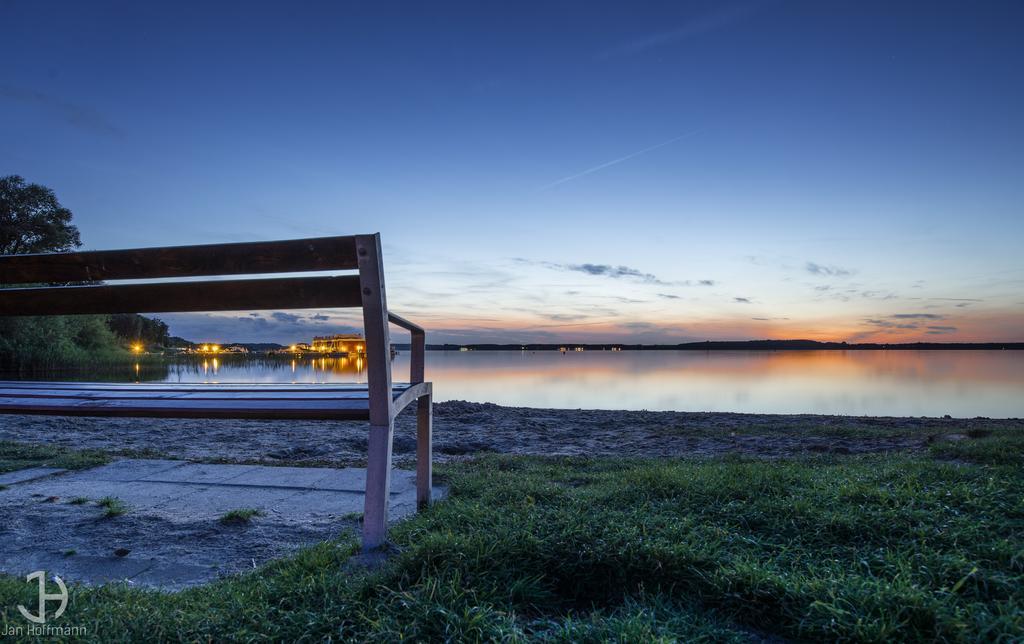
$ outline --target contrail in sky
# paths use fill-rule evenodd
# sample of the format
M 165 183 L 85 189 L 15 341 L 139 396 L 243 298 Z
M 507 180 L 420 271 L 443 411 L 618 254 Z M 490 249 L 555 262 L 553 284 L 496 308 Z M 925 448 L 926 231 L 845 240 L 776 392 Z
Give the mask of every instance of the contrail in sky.
M 593 167 L 572 175 L 561 178 L 540 188 L 538 192 L 547 190 L 554 187 L 612 166 L 626 161 L 671 144 L 682 139 L 699 133 L 706 128 L 701 128 L 677 136 L 663 142 L 627 155 Z

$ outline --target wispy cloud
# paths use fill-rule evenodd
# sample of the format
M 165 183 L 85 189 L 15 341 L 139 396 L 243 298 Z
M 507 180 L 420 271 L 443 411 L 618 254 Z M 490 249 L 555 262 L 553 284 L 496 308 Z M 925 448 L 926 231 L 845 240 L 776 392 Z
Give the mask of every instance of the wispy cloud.
M 741 303 L 748 304 L 753 302 L 750 298 L 742 297 L 734 297 L 733 300 L 736 303 Z
M 805 270 L 813 275 L 824 276 L 843 277 L 853 275 L 855 271 L 837 266 L 833 265 L 825 265 L 810 261 L 805 264 Z
M 0 86 L 0 99 L 42 107 L 58 114 L 70 125 L 86 131 L 112 136 L 122 136 L 121 130 L 111 124 L 99 112 L 92 108 L 74 103 L 54 96 L 33 90 L 23 89 L 7 86 Z
M 860 296 L 865 299 L 884 300 L 888 300 L 897 299 L 898 296 L 894 293 L 882 291 L 865 290 L 860 292 Z M 918 299 L 916 298 L 908 298 L 911 299 Z
M 885 319 L 866 319 L 865 323 L 872 326 L 889 329 L 915 329 L 920 328 L 918 324 L 913 322 L 905 323 L 900 323 Z
M 271 318 L 279 322 L 290 323 L 297 323 L 304 320 L 304 317 L 296 314 L 293 314 L 280 311 L 275 311 L 271 313 Z
M 680 296 L 671 294 L 659 293 L 658 292 L 658 297 L 660 297 L 666 299 L 670 299 L 674 300 L 681 299 Z
M 956 332 L 957 328 L 953 326 L 943 325 L 931 325 L 927 323 L 942 320 L 946 317 L 940 314 L 922 313 L 901 313 L 887 316 L 883 318 L 871 318 L 863 320 L 865 324 L 882 329 L 895 330 L 922 331 L 931 335 Z
M 319 312 L 299 314 L 282 311 L 252 312 L 245 315 L 231 315 L 207 313 L 173 313 L 161 315 L 162 319 L 170 325 L 173 334 L 194 341 L 277 342 L 283 344 L 298 341 L 308 341 L 314 335 L 324 335 L 332 333 L 348 333 L 357 331 L 358 326 L 351 323 L 344 314 L 330 315 Z
M 590 275 L 611 277 L 616 279 L 624 277 L 636 279 L 636 280 L 649 283 L 663 283 L 652 274 L 642 272 L 637 269 L 625 266 L 614 266 L 606 264 L 599 264 L 586 263 L 582 264 L 573 264 L 564 266 L 566 270 L 585 273 Z
M 589 318 L 590 316 L 582 314 L 572 314 L 551 313 L 547 314 L 541 314 L 541 316 L 554 322 L 568 322 L 581 320 Z
M 853 284 L 840 285 L 838 284 L 823 284 L 812 287 L 817 294 L 816 297 L 844 302 L 849 302 L 856 298 L 871 300 L 889 300 L 898 299 L 898 296 L 894 293 L 886 291 L 874 290 L 860 290 L 859 285 Z M 907 298 L 910 299 L 919 299 L 917 298 Z
M 589 322 L 571 322 L 559 324 L 528 325 L 523 328 L 527 329 L 556 328 L 578 327 L 593 326 L 603 326 L 611 323 L 608 321 L 593 321 Z
M 636 55 L 652 49 L 679 43 L 729 26 L 753 15 L 766 2 L 753 2 L 733 5 L 721 8 L 716 11 L 701 15 L 671 30 L 648 34 L 620 44 L 596 55 L 598 60 L 603 60 Z
M 936 301 L 953 302 L 955 307 L 960 308 L 966 308 L 974 305 L 975 304 L 983 302 L 985 300 L 974 298 L 957 298 L 933 297 L 929 300 Z
M 605 277 L 616 279 L 627 279 L 644 283 L 668 286 L 679 286 L 690 287 L 694 286 L 707 287 L 716 285 L 716 281 L 711 279 L 685 280 L 670 281 L 661 279 L 655 275 L 629 266 L 600 263 L 567 264 L 555 262 L 534 260 L 518 257 L 511 259 L 518 264 L 541 266 L 553 270 L 583 273 L 587 275 Z M 566 294 L 578 294 L 578 291 L 570 291 Z
M 680 140 L 694 135 L 701 132 L 705 128 L 700 128 L 674 137 L 666 141 L 592 167 L 577 173 L 564 177 L 545 185 L 538 189 L 538 192 L 545 191 L 560 185 L 632 159 L 666 146 Z

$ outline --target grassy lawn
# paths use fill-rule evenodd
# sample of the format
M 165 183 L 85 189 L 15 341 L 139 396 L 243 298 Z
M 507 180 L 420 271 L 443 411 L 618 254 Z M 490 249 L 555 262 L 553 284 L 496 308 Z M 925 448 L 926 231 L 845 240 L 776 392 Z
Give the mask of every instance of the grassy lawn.
M 1012 436 L 1024 435 L 1024 421 L 1013 419 L 958 418 L 954 419 L 924 418 L 902 418 L 818 415 L 796 416 L 761 414 L 743 415 L 707 413 L 708 417 L 735 421 L 723 426 L 701 422 L 700 418 L 690 420 L 685 417 L 666 418 L 661 427 L 651 430 L 662 435 L 688 436 L 696 438 L 723 438 L 723 428 L 731 435 L 751 437 L 828 438 L 861 440 L 906 438 L 911 439 L 930 438 L 934 440 L 949 435 L 960 435 L 975 437 L 997 434 Z
M 42 444 L 26 443 L 10 441 L 0 441 L 0 473 L 8 472 L 31 467 L 55 467 L 67 469 L 82 469 L 104 464 L 110 460 L 110 456 L 101 451 L 95 450 L 80 451 L 58 446 Z
M 173 595 L 118 587 L 72 589 L 71 605 L 59 624 L 88 626 L 89 639 L 120 640 L 319 640 L 392 641 L 403 639 L 602 641 L 672 640 L 749 641 L 769 637 L 796 640 L 896 641 L 1020 641 L 1024 636 L 1024 478 L 1021 437 L 1000 435 L 936 446 L 934 457 L 848 457 L 786 461 L 555 459 L 492 456 L 443 469 L 451 488 L 451 498 L 393 530 L 394 554 L 374 572 L 345 562 L 358 548 L 353 535 L 316 546 L 246 576 Z M 17 604 L 36 606 L 35 588 L 19 579 L 0 577 L 1 620 L 18 624 Z

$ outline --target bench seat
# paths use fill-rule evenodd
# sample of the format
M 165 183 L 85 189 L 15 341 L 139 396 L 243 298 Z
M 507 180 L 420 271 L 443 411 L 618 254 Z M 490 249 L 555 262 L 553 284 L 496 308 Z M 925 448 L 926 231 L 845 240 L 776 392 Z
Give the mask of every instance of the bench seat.
M 246 419 L 365 420 L 369 418 L 369 399 L 367 386 L 357 384 L 176 384 L 160 383 L 126 384 L 82 382 L 0 381 L 0 414 L 67 415 L 81 416 Z M 395 414 L 419 396 L 431 393 L 431 383 L 404 384 L 394 383 L 392 387 L 392 402 Z
M 104 315 L 179 312 L 264 311 L 361 308 L 367 384 L 169 384 L 0 381 L 0 414 L 20 414 L 119 417 L 314 420 L 368 420 L 366 492 L 362 527 L 364 549 L 375 549 L 385 544 L 395 415 L 416 400 L 417 506 L 429 505 L 432 487 L 432 388 L 425 380 L 426 332 L 422 327 L 388 310 L 379 233 L 306 239 L 57 253 L 0 255 L 0 316 Z M 408 384 L 393 384 L 390 323 L 410 332 Z M 327 272 L 331 275 L 302 275 Z

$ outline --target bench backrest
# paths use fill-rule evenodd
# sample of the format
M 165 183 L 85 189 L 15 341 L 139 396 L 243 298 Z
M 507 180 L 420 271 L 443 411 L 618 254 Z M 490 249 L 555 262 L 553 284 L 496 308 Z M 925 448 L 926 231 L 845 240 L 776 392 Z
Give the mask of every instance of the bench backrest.
M 371 404 L 371 424 L 387 424 L 381 410 L 390 409 L 391 391 L 390 345 L 386 296 L 379 234 L 277 241 L 44 254 L 0 256 L 0 316 L 99 314 L 361 307 L 363 311 L 370 399 L 382 402 L 378 405 Z M 267 279 L 194 280 L 202 277 L 356 270 L 357 275 L 283 277 Z M 131 280 L 184 277 L 188 280 L 122 284 L 87 284 L 103 280 Z M 43 286 L 3 288 L 10 285 L 39 285 Z

